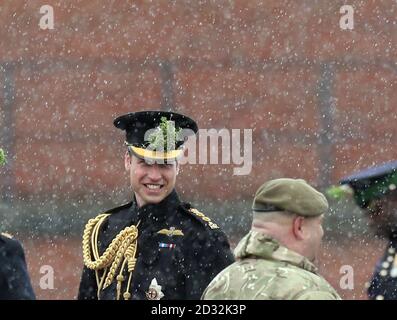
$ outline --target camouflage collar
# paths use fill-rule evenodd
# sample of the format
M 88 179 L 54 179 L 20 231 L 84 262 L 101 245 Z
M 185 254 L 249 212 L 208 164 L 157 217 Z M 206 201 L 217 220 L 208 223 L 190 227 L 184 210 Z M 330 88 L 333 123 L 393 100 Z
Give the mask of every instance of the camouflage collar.
M 313 273 L 317 273 L 317 268 L 305 257 L 281 245 L 274 239 L 264 234 L 251 230 L 239 243 L 234 251 L 234 253 L 237 259 L 242 259 L 251 256 L 257 256 L 264 259 L 285 262 L 304 269 Z

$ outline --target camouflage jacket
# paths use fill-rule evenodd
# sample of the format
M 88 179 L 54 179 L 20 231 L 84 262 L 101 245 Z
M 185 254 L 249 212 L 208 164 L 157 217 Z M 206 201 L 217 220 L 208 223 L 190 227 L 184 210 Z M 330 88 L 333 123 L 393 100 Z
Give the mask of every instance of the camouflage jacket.
M 341 299 L 335 290 L 329 285 L 327 281 L 316 273 L 316 267 L 306 258 L 282 246 L 276 241 L 268 236 L 251 230 L 240 242 L 234 251 L 237 261 L 218 274 L 203 293 L 202 299 L 208 300 L 219 299 L 266 300 L 337 300 Z

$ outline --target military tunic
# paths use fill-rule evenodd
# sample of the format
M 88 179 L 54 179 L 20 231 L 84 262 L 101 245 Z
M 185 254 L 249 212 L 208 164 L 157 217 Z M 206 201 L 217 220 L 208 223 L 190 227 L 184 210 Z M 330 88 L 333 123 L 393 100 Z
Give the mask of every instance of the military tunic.
M 316 272 L 316 267 L 306 258 L 282 246 L 275 240 L 265 235 L 255 231 L 250 231 L 240 242 L 235 250 L 236 262 L 217 275 L 205 291 L 202 298 L 206 300 L 220 300 L 229 299 L 236 300 L 240 299 L 245 300 L 336 300 L 341 299 L 336 291 L 320 276 Z
M 134 270 L 131 274 L 132 278 L 130 287 L 131 299 L 199 299 L 202 293 L 211 280 L 224 268 L 235 261 L 225 234 L 221 231 L 216 224 L 188 204 L 180 202 L 175 190 L 159 204 L 149 204 L 139 208 L 134 200 L 128 204 L 109 211 L 110 214 L 101 227 L 98 237 L 99 250 L 101 255 L 119 232 L 130 225 L 138 225 L 137 252 L 137 258 Z M 117 281 L 113 281 L 109 286 L 103 289 L 97 294 L 98 287 L 95 272 L 84 266 L 78 295 L 78 299 L 116 299 Z M 123 281 L 121 285 L 121 292 L 126 292 L 127 281 Z M 149 291 L 154 282 L 157 287 L 157 292 Z M 125 271 L 123 275 L 124 279 L 128 279 L 128 275 Z
M 5 235 L 0 235 L 0 300 L 33 300 L 35 297 L 31 284 L 27 269 L 24 252 L 20 242 Z
M 391 237 L 388 247 L 382 258 L 378 261 L 368 289 L 368 295 L 370 299 L 381 300 L 397 300 L 397 257 L 396 253 L 397 247 L 397 235 L 395 232 Z

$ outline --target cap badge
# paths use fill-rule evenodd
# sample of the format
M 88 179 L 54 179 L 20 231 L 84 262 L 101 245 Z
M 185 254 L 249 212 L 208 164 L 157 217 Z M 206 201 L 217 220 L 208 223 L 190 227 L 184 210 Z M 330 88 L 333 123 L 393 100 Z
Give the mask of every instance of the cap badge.
M 175 121 L 169 120 L 165 117 L 161 117 L 159 126 L 154 129 L 149 135 L 148 139 L 150 144 L 149 145 L 150 149 L 159 151 L 170 150 L 174 150 L 176 142 L 180 140 L 181 129 L 175 129 Z

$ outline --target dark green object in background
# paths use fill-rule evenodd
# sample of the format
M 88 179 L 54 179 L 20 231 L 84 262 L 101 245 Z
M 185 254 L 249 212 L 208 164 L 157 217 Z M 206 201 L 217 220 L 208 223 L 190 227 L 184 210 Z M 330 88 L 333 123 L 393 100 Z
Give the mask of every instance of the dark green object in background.
M 3 149 L 1 147 L 0 150 L 0 165 L 5 165 L 6 163 L 6 157 Z

